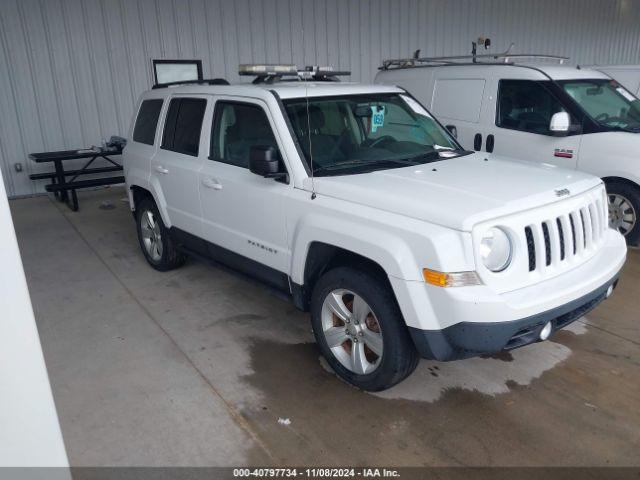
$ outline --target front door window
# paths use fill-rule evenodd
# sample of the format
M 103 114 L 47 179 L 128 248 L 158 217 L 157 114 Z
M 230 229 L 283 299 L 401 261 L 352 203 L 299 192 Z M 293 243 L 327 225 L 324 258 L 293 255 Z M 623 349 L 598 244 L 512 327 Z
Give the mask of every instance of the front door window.
M 524 80 L 500 80 L 499 97 L 496 125 L 503 128 L 544 135 L 551 135 L 549 127 L 552 116 L 556 113 L 566 111 L 560 102 L 541 82 Z

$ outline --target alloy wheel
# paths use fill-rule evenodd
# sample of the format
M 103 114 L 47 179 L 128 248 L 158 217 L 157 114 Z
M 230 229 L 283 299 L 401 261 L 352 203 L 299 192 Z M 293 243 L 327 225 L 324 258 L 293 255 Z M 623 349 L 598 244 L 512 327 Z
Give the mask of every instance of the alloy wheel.
M 352 372 L 360 375 L 369 374 L 376 370 L 380 364 L 383 353 L 383 339 L 380 325 L 373 311 L 363 298 L 350 290 L 338 289 L 330 292 L 326 297 L 323 303 L 321 317 L 323 333 L 328 346 L 337 360 L 346 368 Z
M 153 212 L 148 209 L 141 214 L 141 233 L 144 247 L 148 255 L 155 261 L 160 261 L 163 251 L 163 247 L 160 226 Z

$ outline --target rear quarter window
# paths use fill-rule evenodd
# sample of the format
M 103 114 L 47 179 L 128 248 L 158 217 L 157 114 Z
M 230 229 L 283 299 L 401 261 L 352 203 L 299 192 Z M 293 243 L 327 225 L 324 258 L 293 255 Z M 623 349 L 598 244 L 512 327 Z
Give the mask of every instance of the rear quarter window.
M 149 100 L 144 100 L 141 104 L 135 124 L 133 135 L 133 141 L 153 146 L 159 117 L 163 103 L 163 99 L 151 99 Z
M 485 79 L 437 79 L 434 88 L 433 107 L 432 111 L 438 117 L 455 120 L 475 123 L 479 122 L 481 108 L 485 85 Z

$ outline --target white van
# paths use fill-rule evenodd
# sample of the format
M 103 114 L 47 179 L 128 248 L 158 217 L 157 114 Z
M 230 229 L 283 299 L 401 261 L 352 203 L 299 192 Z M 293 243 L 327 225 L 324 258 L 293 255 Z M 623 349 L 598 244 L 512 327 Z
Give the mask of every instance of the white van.
M 615 65 L 599 66 L 588 67 L 590 68 L 605 73 L 617 81 L 636 96 L 640 96 L 640 65 Z
M 455 135 L 465 148 L 492 153 L 554 166 L 580 170 L 602 177 L 607 187 L 609 203 L 610 225 L 623 233 L 630 244 L 636 244 L 640 238 L 640 103 L 634 94 L 602 72 L 554 64 L 515 64 L 506 59 L 500 63 L 477 62 L 461 60 L 415 59 L 386 61 L 376 77 L 376 83 L 397 85 L 405 88 L 427 107 Z

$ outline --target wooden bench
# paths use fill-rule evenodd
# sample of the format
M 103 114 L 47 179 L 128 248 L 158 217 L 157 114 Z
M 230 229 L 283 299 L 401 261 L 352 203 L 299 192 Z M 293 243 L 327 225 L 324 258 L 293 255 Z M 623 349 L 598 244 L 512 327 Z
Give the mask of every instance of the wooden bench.
M 73 211 L 77 211 L 79 207 L 77 198 L 76 189 L 95 187 L 125 183 L 125 176 L 118 176 L 116 177 L 110 177 L 94 179 L 69 182 L 61 185 L 54 183 L 45 186 L 45 189 L 49 192 L 55 193 L 65 191 L 71 193 L 71 203 L 70 207 Z
M 117 166 L 109 166 L 107 167 L 101 167 L 82 170 L 81 169 L 75 170 L 68 170 L 64 172 L 64 176 L 74 176 L 88 174 L 106 173 L 109 172 L 121 171 L 123 167 Z M 57 172 L 45 172 L 43 173 L 38 173 L 29 175 L 30 180 L 44 180 L 51 179 L 55 181 L 57 177 Z
M 51 183 L 45 186 L 46 191 L 51 192 L 61 201 L 66 203 L 74 212 L 79 209 L 76 189 L 86 188 L 124 183 L 124 176 L 105 177 L 86 180 L 76 180 L 79 176 L 120 171 L 124 168 L 110 157 L 122 155 L 122 145 L 99 149 L 95 147 L 91 149 L 33 153 L 29 155 L 30 159 L 37 163 L 53 163 L 56 171 L 31 174 L 29 179 L 36 180 L 51 180 Z M 87 158 L 87 162 L 81 169 L 65 170 L 63 163 L 69 160 L 78 160 Z M 99 157 L 111 164 L 107 166 L 88 168 Z
M 64 176 L 70 176 L 77 177 L 78 175 L 106 173 L 111 172 L 121 171 L 123 167 L 117 166 L 110 166 L 106 167 L 98 167 L 98 168 L 70 170 L 64 172 Z M 55 172 L 45 172 L 28 175 L 31 180 L 51 180 L 51 185 L 57 184 L 57 180 L 58 174 Z M 53 191 L 56 198 L 60 199 L 60 190 Z

